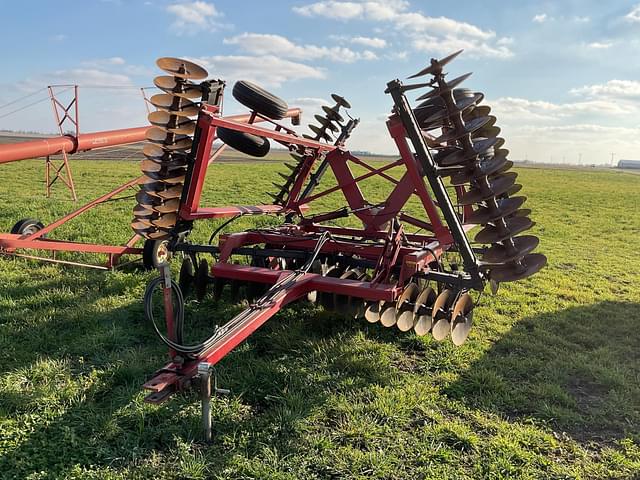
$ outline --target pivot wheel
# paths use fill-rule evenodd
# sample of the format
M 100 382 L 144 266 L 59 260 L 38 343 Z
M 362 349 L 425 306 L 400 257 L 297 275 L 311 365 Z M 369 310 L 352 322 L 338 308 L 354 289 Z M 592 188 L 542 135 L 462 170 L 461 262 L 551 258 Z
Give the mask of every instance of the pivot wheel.
M 167 265 L 171 259 L 172 255 L 171 251 L 169 249 L 169 240 L 155 240 L 147 239 L 144 244 L 143 251 L 143 264 L 146 270 L 150 270 L 162 267 Z
M 26 235 L 30 235 L 35 233 L 44 228 L 43 223 L 36 219 L 31 218 L 27 218 L 19 221 L 12 227 L 11 232 L 13 234 Z

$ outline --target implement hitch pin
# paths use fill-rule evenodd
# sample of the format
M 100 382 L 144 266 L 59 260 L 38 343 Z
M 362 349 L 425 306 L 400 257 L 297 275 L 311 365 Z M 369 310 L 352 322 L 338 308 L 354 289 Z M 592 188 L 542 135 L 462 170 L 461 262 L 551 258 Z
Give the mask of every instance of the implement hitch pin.
M 229 395 L 231 390 L 218 388 L 217 383 L 217 377 L 215 373 L 215 370 L 212 365 L 206 362 L 202 362 L 198 364 L 197 370 L 201 383 L 201 396 L 202 422 L 204 433 L 206 443 L 211 443 L 212 439 L 211 399 L 212 394 L 221 395 Z M 213 388 L 212 385 L 212 375 L 213 377 Z

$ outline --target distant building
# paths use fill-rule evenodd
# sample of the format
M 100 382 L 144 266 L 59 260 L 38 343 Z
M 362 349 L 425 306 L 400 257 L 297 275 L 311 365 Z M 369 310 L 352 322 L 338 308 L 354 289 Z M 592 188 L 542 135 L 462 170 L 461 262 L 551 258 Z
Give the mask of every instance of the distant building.
M 619 160 L 617 167 L 621 169 L 640 169 L 640 160 Z

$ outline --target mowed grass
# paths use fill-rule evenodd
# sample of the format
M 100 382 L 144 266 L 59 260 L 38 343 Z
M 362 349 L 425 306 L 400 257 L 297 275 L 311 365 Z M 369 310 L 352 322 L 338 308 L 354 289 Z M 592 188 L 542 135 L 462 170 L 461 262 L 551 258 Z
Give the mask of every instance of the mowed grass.
M 520 168 L 521 179 L 549 267 L 530 280 L 502 285 L 498 296 L 485 295 L 476 310 L 470 340 L 460 348 L 343 317 L 302 303 L 283 310 L 217 366 L 220 385 L 233 391 L 229 397 L 214 399 L 214 445 L 202 443 L 197 393 L 179 395 L 160 407 L 143 403 L 141 385 L 166 359 L 166 352 L 143 317 L 141 299 L 146 284 L 155 274 L 130 267 L 112 272 L 79 269 L 21 259 L 0 258 L 0 478 L 192 479 L 229 478 L 546 479 L 640 478 L 640 177 L 621 173 Z M 60 187 L 51 201 L 42 198 L 42 163 L 33 161 L 1 166 L 0 231 L 8 231 L 20 217 L 38 217 L 47 223 L 75 207 Z M 204 203 L 264 202 L 276 165 L 275 164 L 218 164 L 210 173 Z M 57 238 L 122 243 L 130 236 L 129 223 L 132 199 L 106 204 L 61 229 Z M 135 162 L 77 162 L 73 164 L 81 203 L 138 174 Z M 229 318 L 242 307 L 209 299 L 201 305 L 189 300 L 186 314 L 208 319 L 210 325 Z M 215 222 L 200 222 L 193 237 L 205 242 Z M 277 219 L 257 218 L 238 221 L 237 228 L 274 223 Z M 370 197 L 384 196 L 380 185 L 372 181 Z M 337 198 L 330 198 L 319 209 L 339 206 Z

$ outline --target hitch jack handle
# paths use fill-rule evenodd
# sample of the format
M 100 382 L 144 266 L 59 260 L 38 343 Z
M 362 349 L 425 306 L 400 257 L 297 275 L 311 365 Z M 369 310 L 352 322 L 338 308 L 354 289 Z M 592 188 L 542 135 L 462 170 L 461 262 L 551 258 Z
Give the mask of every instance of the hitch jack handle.
M 205 440 L 208 444 L 212 442 L 211 395 L 229 395 L 231 390 L 218 388 L 217 383 L 217 378 L 214 366 L 207 362 L 202 362 L 198 364 L 197 369 L 201 384 L 201 404 L 202 422 Z M 213 386 L 212 383 L 212 376 L 213 378 Z

